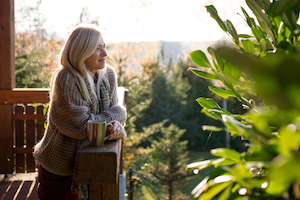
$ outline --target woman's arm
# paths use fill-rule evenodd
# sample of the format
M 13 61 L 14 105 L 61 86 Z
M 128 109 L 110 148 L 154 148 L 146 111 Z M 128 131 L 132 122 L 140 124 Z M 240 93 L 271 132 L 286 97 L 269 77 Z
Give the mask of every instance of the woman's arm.
M 83 140 L 88 136 L 87 131 L 87 120 L 94 118 L 88 113 L 89 109 L 87 101 L 84 98 L 78 82 L 74 75 L 66 69 L 62 69 L 57 76 L 54 89 L 53 96 L 49 109 L 48 118 L 49 123 L 53 123 L 58 129 L 60 133 L 66 136 L 74 139 Z
M 126 109 L 124 106 L 118 105 L 117 88 L 115 82 L 112 83 L 110 89 L 110 108 L 96 115 L 89 112 L 88 102 L 84 98 L 81 91 L 79 83 L 73 74 L 67 70 L 62 70 L 57 77 L 55 87 L 54 96 L 50 105 L 48 118 L 50 122 L 54 124 L 59 130 L 62 134 L 68 137 L 75 139 L 82 140 L 88 137 L 87 130 L 87 121 L 92 119 L 93 120 L 100 120 L 110 122 L 115 120 L 119 121 L 124 126 L 126 119 Z M 112 81 L 111 77 L 116 78 L 114 73 L 112 77 L 109 70 L 108 72 L 109 81 Z M 116 79 L 112 80 L 115 81 Z

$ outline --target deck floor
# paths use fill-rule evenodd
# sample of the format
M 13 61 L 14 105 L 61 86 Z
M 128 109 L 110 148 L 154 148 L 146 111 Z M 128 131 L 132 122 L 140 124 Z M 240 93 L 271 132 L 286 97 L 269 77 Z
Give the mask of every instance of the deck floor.
M 37 193 L 37 179 L 38 173 L 36 172 L 34 173 L 21 173 L 9 175 L 5 176 L 0 174 L 0 200 L 37 200 L 39 199 Z M 125 200 L 126 184 L 126 174 L 125 170 L 124 170 L 120 177 L 120 200 Z
M 37 193 L 37 173 L 20 173 L 16 174 L 8 175 L 5 177 L 4 175 L 0 175 L 0 200 L 37 200 L 39 199 Z

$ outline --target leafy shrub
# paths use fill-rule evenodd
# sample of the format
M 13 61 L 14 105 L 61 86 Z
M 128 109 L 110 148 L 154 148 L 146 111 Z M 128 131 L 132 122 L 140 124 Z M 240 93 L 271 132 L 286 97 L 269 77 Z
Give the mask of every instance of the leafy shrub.
M 208 60 L 207 56 L 200 50 L 190 53 L 192 61 L 200 67 L 188 69 L 203 78 L 221 82 L 223 87 L 208 86 L 210 90 L 223 98 L 235 97 L 248 111 L 244 114 L 235 114 L 223 109 L 213 99 L 201 97 L 196 100 L 202 107 L 202 111 L 210 117 L 221 121 L 226 126 L 226 130 L 234 137 L 238 136 L 245 140 L 246 150 L 241 153 L 231 149 L 214 149 L 210 152 L 219 158 L 189 164 L 188 167 L 202 169 L 214 166 L 214 170 L 191 192 L 200 199 L 210 199 L 216 197 L 220 199 L 300 199 L 299 183 L 300 171 L 300 103 L 299 99 L 300 89 L 300 47 L 299 37 L 300 29 L 297 23 L 300 9 L 300 0 L 245 0 L 254 15 L 254 19 L 242 8 L 245 20 L 252 32 L 252 35 L 238 34 L 230 20 L 222 21 L 213 5 L 207 6 L 207 10 L 220 26 L 232 39 L 234 44 L 230 47 L 207 48 L 212 60 Z M 219 131 L 225 129 L 207 125 L 204 129 L 212 131 Z

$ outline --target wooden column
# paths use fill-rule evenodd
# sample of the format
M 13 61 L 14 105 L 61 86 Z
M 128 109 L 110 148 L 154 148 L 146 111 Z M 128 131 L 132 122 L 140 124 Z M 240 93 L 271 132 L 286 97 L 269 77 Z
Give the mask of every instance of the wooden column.
M 14 0 L 0 0 L 0 64 L 0 90 L 13 90 L 15 83 L 15 54 L 14 27 Z M 13 105 L 6 102 L 4 104 L 0 104 L 0 168 L 0 174 L 8 174 L 13 172 L 13 152 L 12 148 L 13 142 Z
M 78 151 L 75 171 L 76 175 L 75 178 L 78 184 L 89 184 L 89 200 L 119 200 L 119 180 L 120 172 L 122 140 L 112 141 L 106 141 L 103 146 L 95 147 L 89 146 L 89 141 L 85 140 L 84 144 L 83 144 L 81 149 Z

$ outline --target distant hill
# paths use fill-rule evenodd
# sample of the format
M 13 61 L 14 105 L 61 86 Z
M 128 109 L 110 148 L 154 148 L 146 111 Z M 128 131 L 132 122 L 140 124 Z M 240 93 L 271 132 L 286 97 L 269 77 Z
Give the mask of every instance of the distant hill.
M 159 48 L 163 48 L 165 52 L 165 56 L 172 56 L 173 61 L 176 63 L 180 58 L 183 59 L 187 57 L 190 52 L 197 50 L 201 50 L 206 53 L 208 47 L 213 45 L 217 43 L 218 42 L 213 41 L 195 42 L 175 41 L 174 42 L 170 41 L 160 41 L 159 44 Z
M 113 43 L 109 44 L 108 54 L 111 59 L 112 63 L 111 64 L 115 67 L 119 65 L 118 62 L 121 60 L 125 61 L 125 66 L 129 70 L 133 70 L 140 73 L 141 67 L 144 62 L 156 60 L 158 56 L 160 62 L 166 64 L 167 64 L 172 56 L 173 63 L 177 63 L 179 59 L 184 59 L 184 60 L 188 57 L 190 52 L 197 50 L 201 50 L 206 53 L 208 58 L 210 57 L 207 53 L 207 48 L 211 46 L 216 46 L 221 43 L 224 43 L 224 41 L 205 41 L 201 42 L 183 41 L 158 41 L 154 42 L 133 42 L 125 43 L 127 42 L 119 43 Z M 163 50 L 164 54 L 164 58 L 163 60 L 161 52 Z

